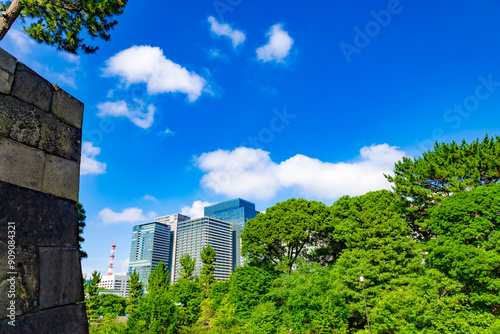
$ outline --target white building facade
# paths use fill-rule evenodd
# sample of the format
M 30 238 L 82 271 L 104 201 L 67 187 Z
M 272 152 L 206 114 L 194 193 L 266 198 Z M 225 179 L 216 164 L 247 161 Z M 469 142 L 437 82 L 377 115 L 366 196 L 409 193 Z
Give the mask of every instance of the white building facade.
M 99 288 L 107 289 L 112 291 L 101 291 L 100 294 L 106 293 L 110 293 L 127 298 L 129 293 L 129 286 L 128 284 L 129 276 L 125 274 L 115 274 L 111 275 L 106 275 L 101 277 L 101 281 L 98 285 Z

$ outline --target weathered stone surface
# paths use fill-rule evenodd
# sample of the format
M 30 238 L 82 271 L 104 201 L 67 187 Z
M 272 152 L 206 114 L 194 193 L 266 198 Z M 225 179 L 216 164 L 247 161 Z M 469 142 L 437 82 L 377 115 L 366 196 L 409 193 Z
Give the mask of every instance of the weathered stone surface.
M 45 155 L 42 151 L 26 146 L 8 138 L 0 137 L 0 180 L 24 187 L 37 190 L 41 190 L 42 186 L 44 168 L 45 164 Z
M 21 245 L 16 243 L 14 250 L 15 254 L 11 258 L 16 263 L 11 266 L 7 261 L 8 247 L 7 241 L 0 241 L 0 254 L 5 254 L 5 259 L 0 262 L 0 310 L 6 310 L 9 305 L 11 300 L 15 300 L 15 312 L 17 315 L 30 312 L 34 312 L 38 309 L 39 265 L 38 248 L 33 245 Z M 0 318 L 4 318 L 7 316 L 6 312 L 0 312 Z M 13 241 L 16 241 L 23 237 L 16 234 Z M 11 282 L 16 282 L 11 287 Z M 14 232 L 18 231 L 10 229 Z
M 10 96 L 0 94 L 0 134 L 20 142 L 43 150 L 49 153 L 62 156 L 75 161 L 80 161 L 81 139 L 81 130 L 70 125 L 60 120 L 54 115 L 45 112 L 24 102 Z
M 49 112 L 51 108 L 51 104 L 53 93 L 53 88 L 50 83 L 25 65 L 19 62 L 16 69 L 11 94 L 23 101 L 33 105 L 45 111 Z
M 19 142 L 29 145 L 36 148 L 40 142 L 41 122 L 41 116 L 44 112 L 28 104 L 6 95 L 0 95 L 0 133 Z
M 17 59 L 1 48 L 0 49 L 0 69 L 6 71 L 11 74 L 14 74 L 16 69 Z
M 9 94 L 11 91 L 15 71 L 17 62 L 17 59 L 2 49 L 0 47 L 0 93 Z
M 80 162 L 81 145 L 81 130 L 76 128 L 61 121 L 52 114 L 43 113 L 41 120 L 41 138 L 38 147 L 43 150 L 54 155 L 58 155 L 77 162 Z
M 83 103 L 79 101 L 60 88 L 56 86 L 52 102 L 52 111 L 56 116 L 61 118 L 68 122 L 79 129 L 82 129 L 83 113 L 84 107 Z
M 11 97 L 5 96 L 7 95 L 0 94 L 0 135 L 8 137 L 11 130 L 13 121 L 11 112 L 9 111 L 10 105 L 6 104 L 5 100 Z
M 78 247 L 39 247 L 40 267 L 40 295 L 39 300 L 40 308 L 43 309 L 78 302 L 84 300 L 83 292 L 82 279 Z
M 16 222 L 16 243 L 20 245 L 55 246 L 73 246 L 78 245 L 78 217 L 75 202 L 59 198 L 55 196 L 9 184 L 4 182 L 0 182 L 0 240 L 6 242 L 8 239 L 8 222 Z
M 15 328 L 8 324 L 9 318 L 0 321 L 0 333 L 44 334 L 88 334 L 88 325 L 86 317 L 85 308 L 84 304 L 70 305 L 39 311 L 39 312 L 16 317 Z
M 75 202 L 78 198 L 79 176 L 79 167 L 81 148 L 83 105 L 61 89 L 55 88 L 46 80 L 0 48 L 0 293 L 0 309 L 4 310 L 0 316 L 0 333 L 89 333 L 84 304 L 75 304 L 83 300 L 78 244 L 78 217 Z M 6 312 L 11 300 L 8 295 L 12 285 L 15 281 L 16 292 L 15 300 L 16 310 L 15 327 L 9 325 L 10 320 Z M 8 226 L 15 226 L 15 263 L 8 264 L 8 252 L 14 241 L 9 238 L 14 230 Z
M 7 71 L 0 69 L 0 93 L 9 94 L 11 90 L 14 77 L 14 75 L 7 72 Z
M 43 192 L 76 201 L 78 201 L 79 185 L 79 170 L 80 166 L 79 163 L 52 155 L 47 155 L 46 159 L 45 170 L 42 188 Z

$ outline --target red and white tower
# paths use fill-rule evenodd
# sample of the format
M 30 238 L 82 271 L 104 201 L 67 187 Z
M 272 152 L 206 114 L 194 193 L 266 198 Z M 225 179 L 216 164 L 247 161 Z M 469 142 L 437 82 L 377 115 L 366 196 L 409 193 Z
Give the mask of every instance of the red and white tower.
M 111 247 L 111 251 L 109 263 L 108 271 L 107 275 L 112 275 L 113 269 L 113 263 L 115 255 L 115 251 L 116 245 L 112 245 Z

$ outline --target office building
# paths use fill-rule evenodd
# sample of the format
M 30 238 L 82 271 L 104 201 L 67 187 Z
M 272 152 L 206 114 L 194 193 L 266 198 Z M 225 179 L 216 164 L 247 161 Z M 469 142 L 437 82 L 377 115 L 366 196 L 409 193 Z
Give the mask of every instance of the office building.
M 171 266 L 171 255 L 173 238 L 173 234 L 170 226 L 164 223 L 154 222 L 134 226 L 133 229 L 129 266 L 129 276 L 136 269 L 139 274 L 140 281 L 146 286 L 150 275 L 152 271 L 160 261 L 164 261 L 169 269 Z
M 153 220 L 156 222 L 163 223 L 169 225 L 171 230 L 172 235 L 171 246 L 171 262 L 168 268 L 170 272 L 171 276 L 170 280 L 173 282 L 175 273 L 177 271 L 175 258 L 176 260 L 177 236 L 177 230 L 178 222 L 190 220 L 191 218 L 187 216 L 178 213 L 174 214 L 158 217 Z
M 97 287 L 105 289 L 107 290 L 100 290 L 98 294 L 104 294 L 109 293 L 117 295 L 123 297 L 128 298 L 129 288 L 128 281 L 129 275 L 125 274 L 115 274 L 102 276 L 100 282 Z
M 191 257 L 196 259 L 194 275 L 199 276 L 201 271 L 202 263 L 200 254 L 203 248 L 208 244 L 216 250 L 216 259 L 215 263 L 217 266 L 215 270 L 214 277 L 218 280 L 223 280 L 228 278 L 232 271 L 232 224 L 221 220 L 208 217 L 179 222 L 177 232 L 177 245 L 175 265 L 177 269 L 175 273 L 175 281 L 179 280 L 180 258 L 185 254 L 189 254 Z
M 211 217 L 225 221 L 230 222 L 232 225 L 233 262 L 233 268 L 243 265 L 243 259 L 241 255 L 241 235 L 245 226 L 247 221 L 255 217 L 260 212 L 255 210 L 255 204 L 251 202 L 239 198 L 211 205 L 204 208 L 204 216 Z

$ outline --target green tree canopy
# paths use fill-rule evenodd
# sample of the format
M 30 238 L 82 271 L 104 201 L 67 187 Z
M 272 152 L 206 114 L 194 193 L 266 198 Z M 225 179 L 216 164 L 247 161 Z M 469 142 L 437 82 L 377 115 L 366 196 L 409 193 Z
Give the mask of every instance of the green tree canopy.
M 88 254 L 82 249 L 82 244 L 85 240 L 82 235 L 83 235 L 83 231 L 86 225 L 85 221 L 86 219 L 86 213 L 84 209 L 82 204 L 78 202 L 76 205 L 78 217 L 78 223 L 79 237 L 78 235 L 79 245 L 80 259 L 88 258 Z
M 127 299 L 123 297 L 112 294 L 100 294 L 97 299 L 98 307 L 98 311 L 99 315 L 113 314 L 116 316 L 125 316 L 125 311 L 127 304 Z
M 179 306 L 178 311 L 178 322 L 180 327 L 188 327 L 195 323 L 199 317 L 200 313 L 200 304 L 203 300 L 200 285 L 197 281 L 186 278 L 181 278 L 171 287 L 170 294 L 171 298 L 175 304 Z
M 156 291 L 167 291 L 170 287 L 169 279 L 170 275 L 169 271 L 164 261 L 160 261 L 155 267 L 150 275 L 148 279 L 148 283 L 147 288 L 148 293 L 152 293 Z
M 343 287 L 350 315 L 349 322 L 351 328 L 363 329 L 366 324 L 366 319 L 363 298 L 359 276 L 365 276 L 365 283 L 367 302 L 370 308 L 385 290 L 398 286 L 397 280 L 406 276 L 417 275 L 423 271 L 422 258 L 419 244 L 410 237 L 410 229 L 405 221 L 394 207 L 396 195 L 386 190 L 382 190 L 355 197 L 345 196 L 336 201 L 333 205 L 330 224 L 334 228 L 329 237 L 344 242 L 346 247 L 342 252 L 333 266 L 331 273 L 339 285 Z
M 498 182 L 500 178 L 500 136 L 490 137 L 486 136 L 482 141 L 477 140 L 469 144 L 464 141 L 459 145 L 455 142 L 449 143 L 435 143 L 434 150 L 423 153 L 421 157 L 412 159 L 407 157 L 395 164 L 394 176 L 386 175 L 387 179 L 393 183 L 393 189 L 400 197 L 401 209 L 417 236 L 422 239 L 426 239 L 430 237 L 427 225 L 428 221 L 428 209 L 455 193 L 465 191 L 480 186 Z
M 439 270 L 447 276 L 463 285 L 462 290 L 464 297 L 462 304 L 469 305 L 477 310 L 487 311 L 497 316 L 500 314 L 500 184 L 489 184 L 472 190 L 454 194 L 442 201 L 440 205 L 430 209 L 429 229 L 436 237 L 427 243 L 428 257 L 428 265 Z
M 178 311 L 169 293 L 170 287 L 169 279 L 170 275 L 164 262 L 160 261 L 149 276 L 148 283 L 148 292 L 139 303 L 137 309 L 133 312 L 128 321 L 129 330 L 133 333 L 147 332 L 156 333 L 175 333 L 178 325 Z
M 139 275 L 134 267 L 134 272 L 130 275 L 128 283 L 129 285 L 129 296 L 126 309 L 126 312 L 130 314 L 135 311 L 139 302 L 143 295 L 143 285 L 139 279 Z
M 196 259 L 191 257 L 189 254 L 185 254 L 183 255 L 182 255 L 179 261 L 181 266 L 181 268 L 178 272 L 181 277 L 185 279 L 189 279 L 193 278 L 193 275 L 195 268 Z
M 267 209 L 265 213 L 258 214 L 255 218 L 248 221 L 242 234 L 242 253 L 252 261 L 263 263 L 271 263 L 281 270 L 289 273 L 299 258 L 307 254 L 307 246 L 314 246 L 318 241 L 318 232 L 324 228 L 329 211 L 327 206 L 319 202 L 293 198 L 275 205 Z
M 202 250 L 201 255 L 201 259 L 203 264 L 201 269 L 200 278 L 200 283 L 203 292 L 207 297 L 210 291 L 210 288 L 215 281 L 214 273 L 217 266 L 215 265 L 216 257 L 216 252 L 214 248 L 207 244 Z
M 123 13 L 123 9 L 127 3 L 127 0 L 100 0 L 86 1 L 58 0 L 13 0 L 0 2 L 0 8 L 2 12 L 0 19 L 0 40 L 2 40 L 14 22 L 19 17 L 27 34 L 38 42 L 56 46 L 57 50 L 63 50 L 75 54 L 80 49 L 86 53 L 94 53 L 99 48 L 85 44 L 81 34 L 88 35 L 91 39 L 100 38 L 106 41 L 110 39 L 109 31 L 118 23 L 112 17 Z
M 85 297 L 86 310 L 88 319 L 95 319 L 99 317 L 98 309 L 99 307 L 98 299 L 99 295 L 98 290 L 99 290 L 98 285 L 101 280 L 101 275 L 98 271 L 94 271 L 91 276 L 90 281 L 86 283 L 84 287 Z

